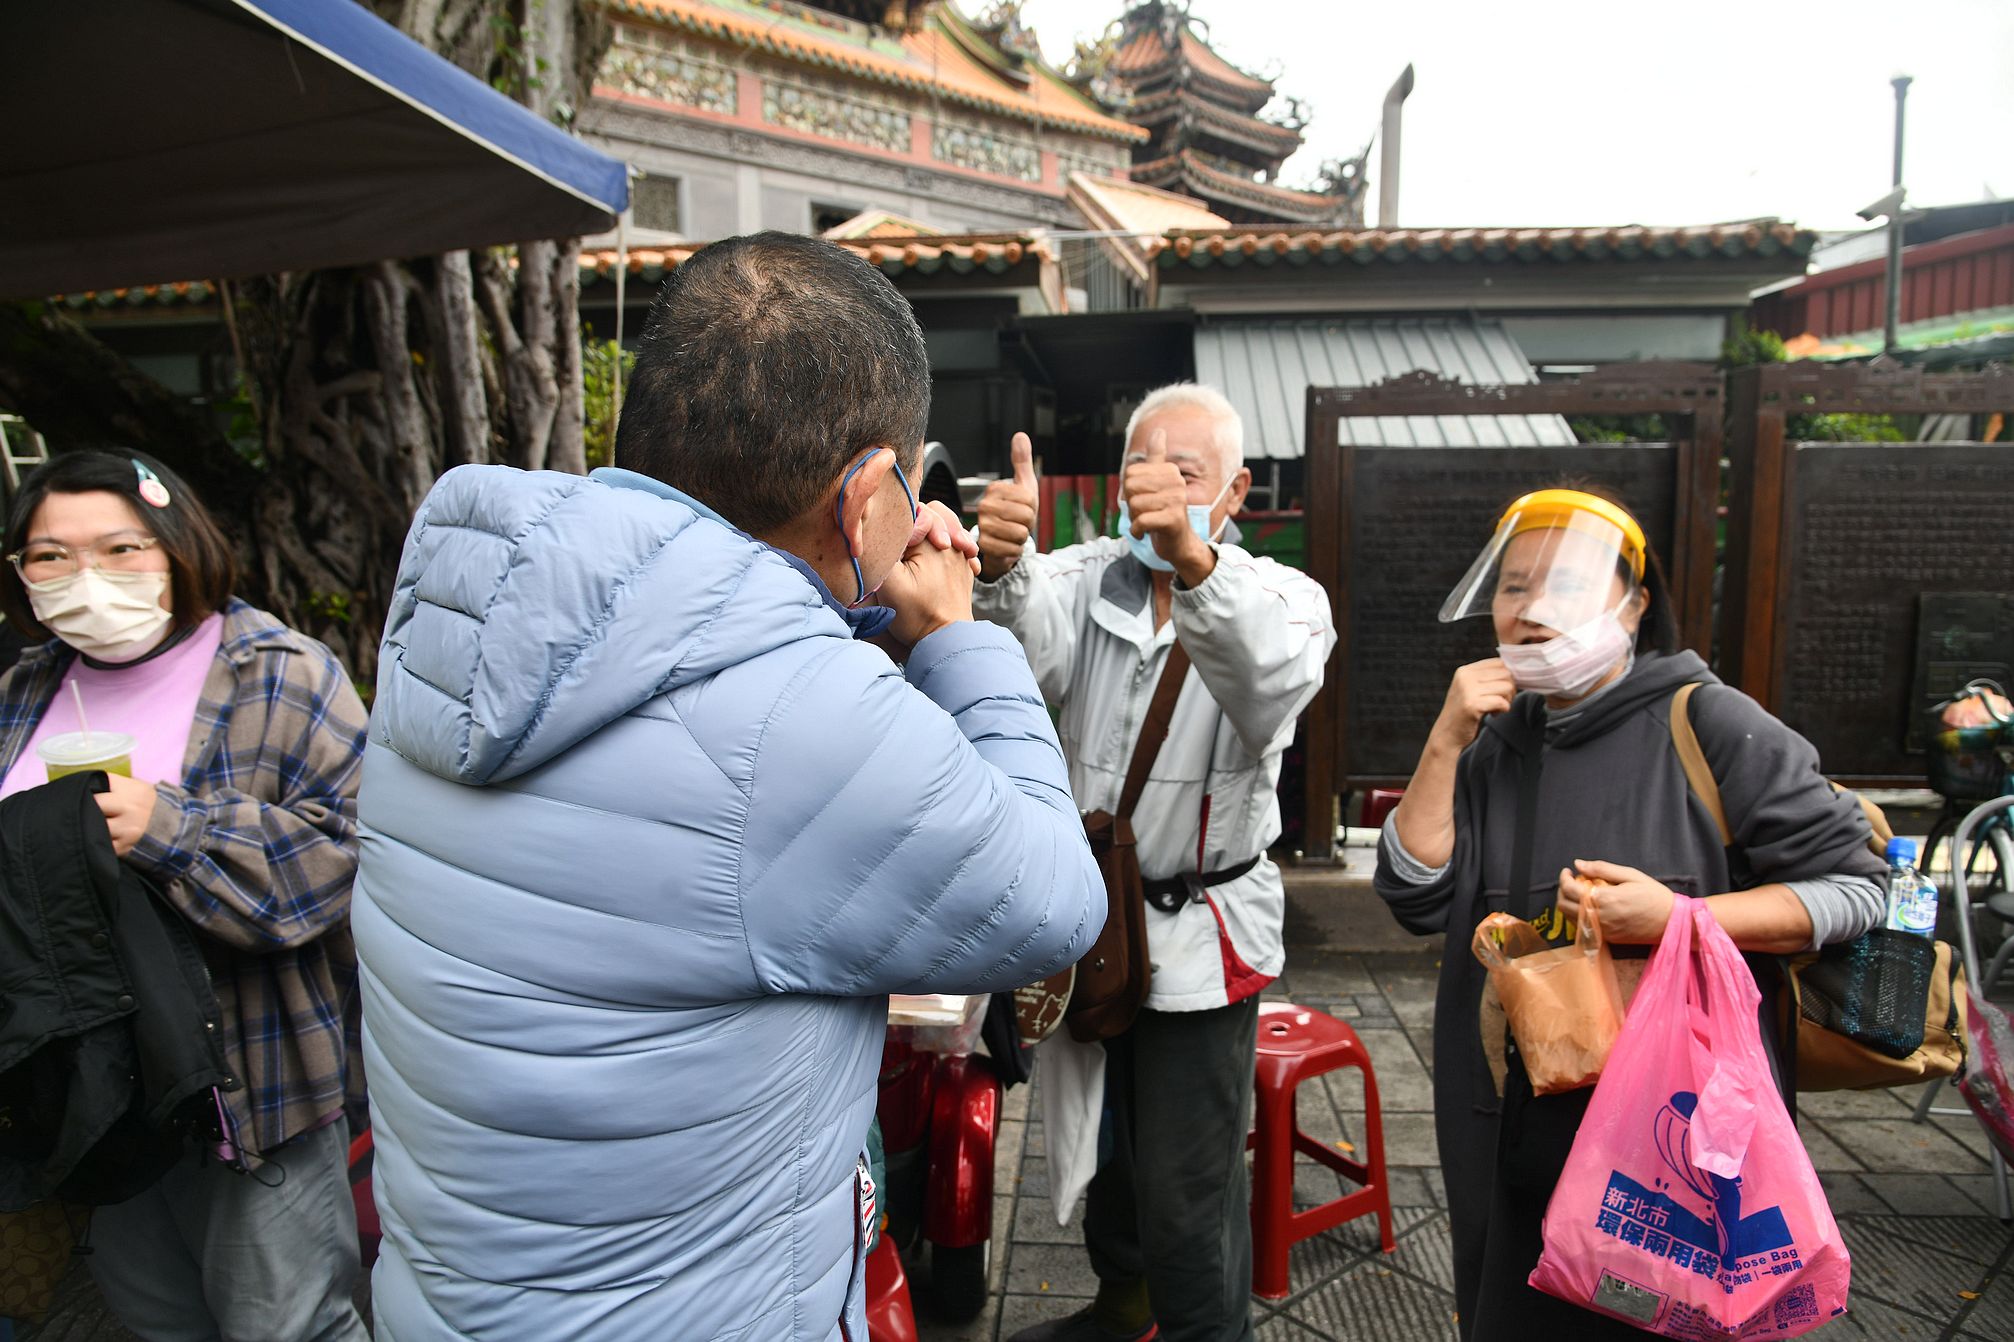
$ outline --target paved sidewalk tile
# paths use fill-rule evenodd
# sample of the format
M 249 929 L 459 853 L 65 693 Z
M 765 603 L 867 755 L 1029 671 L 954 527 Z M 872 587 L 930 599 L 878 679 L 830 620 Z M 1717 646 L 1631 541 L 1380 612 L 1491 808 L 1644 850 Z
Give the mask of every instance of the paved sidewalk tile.
M 1994 1193 L 1983 1134 L 1965 1118 L 1911 1122 L 1918 1087 L 1800 1096 L 1800 1129 L 1855 1261 L 1850 1312 L 1812 1335 L 1821 1339 L 2014 1340 L 2014 1231 L 1993 1217 Z M 1283 1302 L 1254 1301 L 1254 1324 L 1261 1342 L 1437 1342 L 1454 1338 L 1452 1258 L 1432 1115 L 1431 1032 L 1436 970 L 1431 957 L 1328 955 L 1297 959 L 1268 997 L 1314 1007 L 1351 1022 L 1371 1054 L 1380 1089 L 1398 1246 L 1393 1255 L 1379 1253 L 1374 1220 L 1364 1218 L 1295 1246 L 1290 1258 L 1292 1292 Z M 1059 1228 L 1051 1210 L 1039 1112 L 1021 1091 L 1019 1101 L 1027 1117 L 1018 1182 L 1002 1176 L 1002 1195 L 1017 1193 L 996 1335 L 923 1323 L 923 1342 L 1005 1342 L 1018 1328 L 1072 1311 L 1096 1288 L 1081 1246 L 1080 1221 Z M 1301 1127 L 1319 1140 L 1364 1147 L 1362 1080 L 1348 1069 L 1303 1084 L 1299 1102 Z M 1296 1204 L 1323 1201 L 1346 1187 L 1337 1175 L 1303 1159 L 1296 1165 Z
M 1983 1133 L 1965 1117 L 1911 1122 L 1918 1088 L 1801 1096 L 1799 1125 L 1855 1262 L 1850 1312 L 1811 1336 L 1833 1340 L 2010 1342 L 2014 1337 L 2014 1231 L 1994 1216 L 1994 1191 Z M 1374 1219 L 1365 1217 L 1297 1245 L 1290 1256 L 1292 1293 L 1283 1302 L 1254 1301 L 1254 1322 L 1260 1342 L 1450 1342 L 1454 1338 L 1451 1249 L 1432 1118 L 1431 1033 L 1435 970 L 1430 957 L 1327 955 L 1298 960 L 1274 996 L 1327 1010 L 1354 1023 L 1371 1054 L 1380 1087 L 1397 1252 L 1380 1253 Z M 931 1319 L 926 1310 L 927 1259 L 912 1262 L 922 1342 L 1004 1342 L 1022 1328 L 1081 1309 L 1096 1287 L 1081 1240 L 1081 1206 L 1067 1226 L 1055 1222 L 1039 1102 L 1025 1085 L 1006 1093 L 996 1151 L 995 1212 L 989 1299 L 979 1318 L 957 1325 Z M 1299 1107 L 1302 1127 L 1320 1141 L 1364 1146 L 1362 1086 L 1343 1071 L 1303 1085 Z M 57 1311 L 39 1327 L 20 1330 L 21 1342 L 134 1342 L 107 1314 L 82 1269 L 67 1278 Z M 1336 1174 L 1303 1159 L 1296 1166 L 1296 1201 L 1304 1206 L 1333 1197 L 1346 1186 Z
M 1302 1299 L 1290 1315 L 1338 1342 L 1389 1342 L 1393 1339 L 1417 1339 L 1421 1342 L 1451 1342 L 1456 1336 L 1453 1294 L 1375 1260 L 1366 1260 Z

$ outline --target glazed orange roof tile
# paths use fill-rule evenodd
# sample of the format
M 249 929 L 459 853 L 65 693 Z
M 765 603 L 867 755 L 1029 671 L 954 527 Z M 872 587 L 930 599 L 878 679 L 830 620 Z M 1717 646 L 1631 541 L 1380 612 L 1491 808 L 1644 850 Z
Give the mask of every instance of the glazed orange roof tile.
M 661 22 L 697 36 L 763 52 L 788 61 L 836 70 L 855 77 L 946 98 L 950 101 L 1041 125 L 1048 124 L 1128 143 L 1144 140 L 1148 133 L 1108 114 L 1040 64 L 1031 62 L 1026 84 L 1003 77 L 965 52 L 944 26 L 952 20 L 941 15 L 917 32 L 859 37 L 844 32 L 823 30 L 751 5 L 704 0 L 608 0 L 612 11 Z
M 1782 254 L 1808 256 L 1817 234 L 1773 218 L 1729 223 L 1687 227 L 1405 228 L 1401 229 L 1299 230 L 1245 227 L 1174 230 L 1147 243 L 1148 255 L 1164 269 L 1183 264 L 1200 268 L 1223 260 L 1302 263 L 1315 258 L 1326 263 L 1421 260 L 1497 263 L 1517 262 L 1739 258 Z

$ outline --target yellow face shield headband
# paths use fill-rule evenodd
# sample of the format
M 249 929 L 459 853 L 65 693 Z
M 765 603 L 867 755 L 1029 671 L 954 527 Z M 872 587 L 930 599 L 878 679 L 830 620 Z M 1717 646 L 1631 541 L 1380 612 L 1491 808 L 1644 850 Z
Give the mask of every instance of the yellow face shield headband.
M 1569 489 L 1551 489 L 1525 495 L 1509 507 L 1499 522 L 1499 531 L 1508 525 L 1507 540 L 1531 530 L 1560 529 L 1582 531 L 1612 544 L 1618 532 L 1621 537 L 1620 555 L 1629 563 L 1634 582 L 1642 583 L 1646 565 L 1647 543 L 1640 525 L 1624 509 L 1599 496 Z
M 1492 537 L 1443 604 L 1439 617 L 1442 623 L 1512 610 L 1533 622 L 1557 627 L 1558 620 L 1580 615 L 1590 602 L 1614 603 L 1607 593 L 1619 562 L 1628 588 L 1641 588 L 1647 565 L 1647 544 L 1642 528 L 1626 510 L 1600 497 L 1577 490 L 1551 489 L 1526 494 L 1501 515 Z M 1505 569 L 1503 565 L 1517 555 L 1516 568 Z M 1540 533 L 1556 533 L 1546 540 Z

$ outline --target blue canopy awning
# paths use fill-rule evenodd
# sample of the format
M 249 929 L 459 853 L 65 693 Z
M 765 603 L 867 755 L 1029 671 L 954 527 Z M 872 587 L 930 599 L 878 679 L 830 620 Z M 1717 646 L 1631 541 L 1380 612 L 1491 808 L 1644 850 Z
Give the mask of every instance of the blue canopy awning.
M 0 298 L 324 267 L 607 230 L 628 201 L 626 168 L 420 46 L 352 0 L 68 0 L 0 5 L 0 49 L 9 53 L 0 88 L 8 129 L 0 138 Z

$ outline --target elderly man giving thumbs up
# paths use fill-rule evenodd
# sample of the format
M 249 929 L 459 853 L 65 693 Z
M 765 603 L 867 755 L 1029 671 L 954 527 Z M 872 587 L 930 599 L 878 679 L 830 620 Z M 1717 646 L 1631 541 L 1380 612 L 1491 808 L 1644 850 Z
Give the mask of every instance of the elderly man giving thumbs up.
M 1042 1049 L 1053 1195 L 1061 1217 L 1090 1179 L 1084 1237 L 1101 1289 L 1091 1308 L 1017 1333 L 1012 1342 L 1239 1342 L 1249 1338 L 1250 1244 L 1243 1151 L 1254 1064 L 1258 991 L 1282 971 L 1283 884 L 1265 849 L 1281 832 L 1275 787 L 1296 717 L 1315 695 L 1335 639 L 1325 592 L 1304 574 L 1242 550 L 1231 518 L 1249 489 L 1239 416 L 1216 390 L 1180 383 L 1149 394 L 1128 425 L 1120 535 L 1046 554 L 1032 552 L 1038 484 L 1026 435 L 1013 440 L 1014 478 L 992 484 L 978 507 L 981 581 L 974 590 L 974 613 L 1010 627 L 1025 648 L 1045 698 L 1060 710 L 1060 731 L 1079 808 L 1115 810 L 1150 699 L 1177 642 L 1189 659 L 1171 724 L 1132 819 L 1149 903 L 1146 915 L 1153 979 L 1146 1007 L 1126 1033 L 1094 1046 L 1054 1037 Z M 1114 1149 L 1093 1178 L 1100 1077 L 1113 1115 Z

